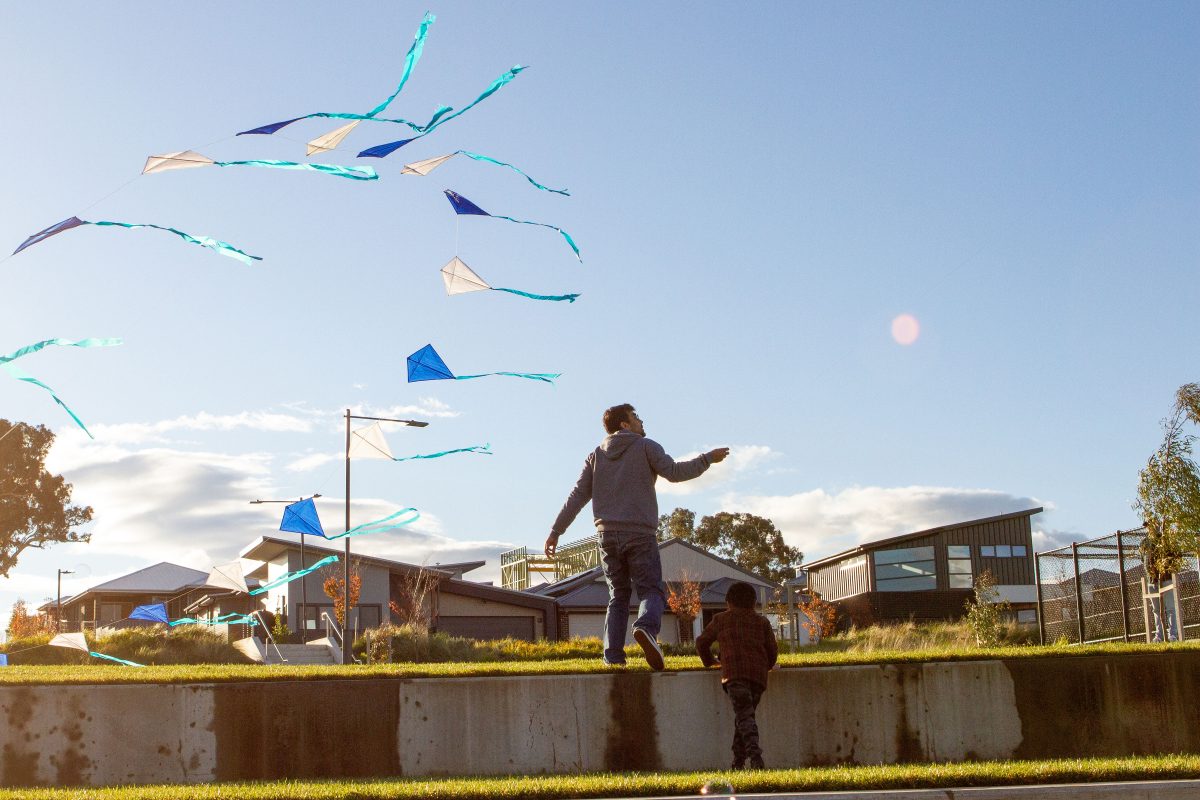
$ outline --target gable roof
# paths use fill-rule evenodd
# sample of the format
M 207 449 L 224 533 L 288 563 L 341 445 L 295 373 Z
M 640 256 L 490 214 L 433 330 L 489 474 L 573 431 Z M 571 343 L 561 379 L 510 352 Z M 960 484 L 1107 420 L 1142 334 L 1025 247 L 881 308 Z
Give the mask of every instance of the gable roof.
M 514 590 L 452 578 L 440 583 L 439 590 L 442 594 L 458 595 L 523 607 L 538 609 L 544 612 L 553 612 L 557 606 L 556 599 L 526 592 Z
M 271 536 L 261 536 L 241 550 L 238 557 L 248 560 L 266 562 L 288 551 L 300 551 L 299 541 Z M 351 557 L 353 561 L 381 567 L 390 570 L 406 572 L 424 571 L 433 573 L 440 578 L 449 579 L 453 574 L 444 567 L 433 567 L 418 565 L 391 559 L 357 553 L 353 553 Z M 343 555 L 343 550 L 309 544 L 305 543 L 305 551 L 323 555 Z
M 691 543 L 676 537 L 671 537 L 660 544 L 660 550 L 668 546 L 675 545 L 682 546 L 709 558 L 722 563 L 732 569 L 753 580 L 765 583 L 775 588 L 781 588 L 781 585 L 772 580 L 749 571 L 742 567 L 732 560 L 724 558 Z
M 1043 507 L 1035 508 L 954 523 L 891 537 L 871 542 L 865 542 L 853 548 L 802 565 L 802 569 L 807 570 L 841 560 L 848 557 L 862 554 L 891 545 L 944 532 L 948 530 L 1001 521 L 1024 516 L 1030 516 L 1044 511 Z
M 90 596 L 122 594 L 145 594 L 150 595 L 177 594 L 187 589 L 198 588 L 206 585 L 209 573 L 167 562 L 160 562 L 90 588 L 69 598 L 63 598 L 63 606 L 73 605 Z

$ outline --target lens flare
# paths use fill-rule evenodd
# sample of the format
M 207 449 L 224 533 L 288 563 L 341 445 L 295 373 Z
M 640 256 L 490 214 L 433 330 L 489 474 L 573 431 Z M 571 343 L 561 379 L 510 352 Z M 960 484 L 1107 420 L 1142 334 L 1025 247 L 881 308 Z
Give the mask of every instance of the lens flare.
M 918 338 L 920 334 L 920 326 L 918 320 L 910 314 L 901 314 L 892 320 L 891 327 L 891 335 L 898 344 L 905 346 L 913 344 Z

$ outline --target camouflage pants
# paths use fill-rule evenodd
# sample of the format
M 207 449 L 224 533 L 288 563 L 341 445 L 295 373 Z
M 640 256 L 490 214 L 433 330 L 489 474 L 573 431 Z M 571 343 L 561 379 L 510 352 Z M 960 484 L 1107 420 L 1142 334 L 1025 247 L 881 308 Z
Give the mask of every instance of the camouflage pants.
M 762 752 L 759 742 L 758 728 L 755 717 L 755 712 L 765 688 L 749 681 L 736 679 L 723 684 L 723 688 L 730 699 L 733 707 L 735 720 L 733 746 L 734 763 L 740 762 L 747 758 L 761 758 Z

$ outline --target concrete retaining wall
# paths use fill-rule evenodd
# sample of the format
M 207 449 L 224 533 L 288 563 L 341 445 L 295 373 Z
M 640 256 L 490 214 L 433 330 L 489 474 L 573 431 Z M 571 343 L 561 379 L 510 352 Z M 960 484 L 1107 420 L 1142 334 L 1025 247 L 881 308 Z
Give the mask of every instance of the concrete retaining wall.
M 320 777 L 421 776 L 598 771 L 718 769 L 728 765 L 733 716 L 715 672 L 456 679 L 368 680 L 182 685 L 0 687 L 0 780 L 5 785 L 138 783 Z M 768 767 L 785 766 L 1200 752 L 1200 727 L 1193 724 L 1200 693 L 1200 652 L 952 663 L 791 669 L 774 672 L 758 716 Z

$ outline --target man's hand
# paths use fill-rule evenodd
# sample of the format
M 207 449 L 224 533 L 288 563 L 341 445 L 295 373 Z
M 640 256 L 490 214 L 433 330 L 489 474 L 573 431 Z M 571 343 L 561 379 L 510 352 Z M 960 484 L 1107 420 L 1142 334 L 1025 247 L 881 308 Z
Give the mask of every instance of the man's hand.
M 707 460 L 711 463 L 718 463 L 724 460 L 729 454 L 730 450 L 727 446 L 722 448 L 718 448 L 708 452 L 706 455 Z
M 559 534 L 552 532 L 546 540 L 544 551 L 546 556 L 552 558 L 554 557 L 559 539 Z

